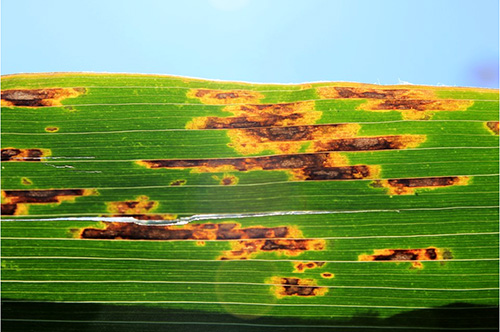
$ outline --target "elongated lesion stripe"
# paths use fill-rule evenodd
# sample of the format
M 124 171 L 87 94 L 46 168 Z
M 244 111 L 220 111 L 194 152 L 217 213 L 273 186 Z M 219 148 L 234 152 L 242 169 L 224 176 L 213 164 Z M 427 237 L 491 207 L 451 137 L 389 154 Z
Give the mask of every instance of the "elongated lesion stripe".
M 410 195 L 415 194 L 415 191 L 419 189 L 434 189 L 459 185 L 468 185 L 471 177 L 463 176 L 449 176 L 447 177 L 437 177 L 415 178 L 394 179 L 380 180 L 375 181 L 372 185 L 374 187 L 380 187 L 387 188 L 389 195 Z
M 303 239 L 300 230 L 291 226 L 268 227 L 258 226 L 243 228 L 238 223 L 219 223 L 191 224 L 180 226 L 162 226 L 142 225 L 133 223 L 103 222 L 104 228 L 85 228 L 80 231 L 78 237 L 84 239 L 102 239 L 113 240 L 117 239 L 170 241 L 175 240 L 194 240 L 198 241 L 211 240 L 220 240 L 231 241 L 232 250 L 223 252 L 217 259 L 224 260 L 247 259 L 264 252 L 272 252 L 294 256 L 309 250 L 323 250 L 326 245 L 323 239 Z
M 215 159 L 168 160 L 152 160 L 138 161 L 138 164 L 151 168 L 185 169 L 190 168 L 199 172 L 220 172 L 264 170 L 269 171 L 276 170 L 289 171 L 293 180 L 334 180 L 357 179 L 373 179 L 378 177 L 380 171 L 380 167 L 376 165 L 347 165 L 347 160 L 342 156 L 335 153 L 316 153 L 314 154 L 294 154 L 258 157 Z
M 44 157 L 51 156 L 51 150 L 47 149 L 32 148 L 30 149 L 22 149 L 14 148 L 8 147 L 10 148 L 1 148 L 1 162 L 38 162 L 44 160 Z
M 418 268 L 422 267 L 421 261 L 445 260 L 452 259 L 451 251 L 434 247 L 427 247 L 429 248 L 409 249 L 377 249 L 373 251 L 373 254 L 368 255 L 364 254 L 358 256 L 359 261 L 383 261 L 406 262 L 412 262 L 412 266 Z
M 72 201 L 77 197 L 93 195 L 98 195 L 97 190 L 93 189 L 49 189 L 47 190 L 2 190 L 1 194 L 2 202 L 2 215 L 18 215 L 27 214 L 27 205 L 34 204 L 58 204 L 64 201 Z
M 1 106 L 6 107 L 11 107 L 15 106 L 22 107 L 37 107 L 58 106 L 62 105 L 61 101 L 68 98 L 75 98 L 85 93 L 85 88 L 45 88 L 43 89 L 18 89 L 2 90 L 1 95 Z
M 442 99 L 437 97 L 434 91 L 429 89 L 389 88 L 374 88 L 370 86 L 359 85 L 355 87 L 341 87 L 337 86 L 333 87 L 326 86 L 317 88 L 317 92 L 321 99 L 367 99 L 367 101 L 358 107 L 359 110 L 376 111 L 397 111 L 401 112 L 404 119 L 419 120 L 423 120 L 430 119 L 435 111 L 465 111 L 475 103 L 469 100 Z

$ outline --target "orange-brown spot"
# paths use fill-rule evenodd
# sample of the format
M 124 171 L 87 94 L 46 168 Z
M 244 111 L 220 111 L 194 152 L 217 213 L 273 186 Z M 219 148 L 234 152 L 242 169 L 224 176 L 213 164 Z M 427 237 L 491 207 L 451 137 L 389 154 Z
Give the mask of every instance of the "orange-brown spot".
M 465 100 L 439 99 L 431 89 L 403 88 L 374 88 L 368 85 L 360 85 L 353 87 L 338 86 L 332 87 L 318 87 L 317 90 L 320 98 L 331 99 L 367 99 L 367 102 L 360 105 L 358 109 L 372 111 L 400 111 L 405 119 L 418 120 L 429 119 L 435 111 L 463 111 L 473 105 L 473 101 Z
M 228 186 L 237 184 L 239 180 L 236 176 L 227 174 L 223 174 L 225 175 L 221 178 L 214 176 L 215 179 L 218 180 L 220 185 Z
M 384 261 L 407 262 L 413 262 L 412 266 L 415 268 L 420 268 L 423 266 L 419 261 L 438 260 L 448 259 L 443 256 L 443 252 L 450 252 L 433 247 L 423 249 L 380 249 L 374 250 L 374 254 L 370 255 L 363 254 L 358 257 L 359 261 Z
M 59 131 L 59 128 L 57 127 L 46 127 L 45 130 L 47 132 L 51 132 L 51 133 Z
M 325 265 L 325 262 L 295 262 L 294 265 L 294 273 L 303 273 L 306 269 L 310 269 L 319 268 Z
M 20 162 L 25 161 L 29 162 L 30 161 L 42 161 L 44 157 L 52 155 L 50 149 L 26 149 L 6 148 L 2 148 L 1 151 L 1 162 L 10 161 L 18 161 Z
M 158 205 L 158 202 L 154 201 L 149 201 L 149 198 L 146 196 L 140 196 L 135 199 L 137 200 L 112 202 L 108 203 L 108 211 L 115 213 L 131 215 L 134 214 L 143 214 L 155 209 Z
M 3 90 L 1 93 L 1 106 L 8 107 L 18 106 L 19 107 L 35 107 L 58 106 L 62 106 L 61 101 L 67 98 L 75 98 L 86 92 L 84 88 L 46 88 L 44 89 L 21 89 Z
M 272 277 L 269 283 L 273 284 L 272 291 L 274 295 L 278 298 L 282 298 L 288 296 L 312 297 L 317 296 L 321 296 L 325 295 L 328 291 L 326 287 L 317 286 L 316 280 L 312 279 L 303 279 L 291 277 Z
M 500 132 L 499 126 L 499 122 L 497 121 L 489 121 L 491 122 L 486 122 L 486 126 L 490 131 L 496 135 L 499 135 L 499 130 Z
M 97 191 L 92 189 L 50 189 L 48 190 L 2 190 L 2 201 L 7 204 L 17 204 L 21 203 L 34 204 L 43 204 L 60 203 L 63 201 L 70 201 L 79 196 L 97 195 Z
M 262 100 L 265 96 L 257 91 L 245 90 L 221 90 L 199 89 L 193 89 L 187 92 L 187 97 L 192 98 L 196 98 L 200 100 L 203 104 L 210 104 L 214 105 L 223 104 L 232 104 L 253 103 L 257 103 L 261 98 Z
M 450 177 L 440 177 L 418 178 L 396 179 L 380 180 L 376 181 L 371 185 L 374 187 L 382 187 L 387 188 L 390 195 L 406 195 L 415 194 L 415 189 L 434 189 L 458 185 L 467 185 L 470 179 L 469 177 L 463 176 L 454 176 Z
M 334 274 L 329 272 L 325 272 L 320 275 L 324 278 L 325 278 L 329 279 L 334 277 Z
M 21 179 L 21 184 L 26 185 L 31 185 L 34 183 L 28 178 L 24 177 L 22 178 Z

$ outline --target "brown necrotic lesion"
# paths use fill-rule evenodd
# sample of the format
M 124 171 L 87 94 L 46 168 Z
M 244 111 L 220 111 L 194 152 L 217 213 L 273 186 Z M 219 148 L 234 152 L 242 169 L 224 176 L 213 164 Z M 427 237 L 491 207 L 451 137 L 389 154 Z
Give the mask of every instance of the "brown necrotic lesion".
M 145 196 L 138 196 L 135 200 L 123 201 L 112 202 L 108 203 L 108 211 L 113 213 L 124 214 L 143 214 L 155 209 L 158 205 L 158 202 L 149 200 L 149 197 Z
M 3 90 L 1 93 L 1 105 L 5 107 L 11 107 L 15 106 L 20 107 L 37 107 L 58 106 L 62 106 L 61 101 L 67 98 L 75 98 L 86 92 L 84 88 L 45 88 L 43 89 L 15 89 Z
M 317 88 L 317 92 L 321 99 L 366 99 L 366 102 L 362 104 L 358 107 L 359 110 L 376 111 L 398 111 L 402 113 L 404 119 L 419 120 L 429 119 L 435 111 L 463 111 L 468 109 L 474 102 L 470 100 L 442 99 L 437 96 L 434 91 L 430 89 L 406 88 L 375 88 L 369 85 L 361 85 L 351 87 L 329 86 Z
M 94 189 L 49 189 L 45 190 L 4 190 L 1 192 L 2 200 L 2 215 L 14 215 L 27 214 L 27 206 L 31 204 L 58 204 L 64 201 L 73 201 L 76 197 L 92 195 L 96 195 L 97 191 Z
M 326 245 L 324 240 L 318 239 L 303 239 L 299 230 L 291 226 L 265 227 L 259 226 L 242 228 L 238 223 L 217 223 L 191 224 L 180 226 L 166 226 L 144 225 L 134 223 L 104 222 L 104 228 L 85 228 L 80 231 L 79 237 L 83 239 L 109 239 L 148 240 L 169 241 L 173 240 L 216 241 L 231 241 L 231 250 L 223 252 L 218 260 L 239 260 L 248 259 L 260 253 L 271 252 L 292 256 L 298 255 L 305 251 L 312 250 L 323 250 Z
M 200 172 L 242 171 L 263 170 L 283 170 L 301 168 L 309 166 L 319 167 L 328 166 L 333 166 L 336 161 L 336 156 L 328 153 L 307 153 L 305 154 L 295 154 L 279 155 L 256 157 L 232 158 L 208 159 L 182 159 L 148 160 L 140 161 L 139 164 L 152 168 L 189 169 L 194 169 Z
M 238 129 L 268 127 L 277 127 L 312 124 L 321 118 L 322 112 L 315 110 L 315 103 L 312 101 L 303 102 L 268 104 L 254 104 L 230 105 L 223 108 L 224 112 L 232 113 L 232 116 L 222 117 L 197 117 L 187 124 L 186 129 Z
M 51 152 L 47 149 L 29 149 L 7 148 L 1 148 L 1 161 L 4 162 L 8 161 L 11 162 L 13 161 L 18 162 L 24 162 L 22 161 L 33 162 L 42 161 L 44 157 L 50 156 Z
M 137 162 L 140 164 L 152 168 L 186 169 L 190 168 L 199 172 L 228 172 L 232 171 L 279 170 L 284 170 L 289 171 L 293 180 L 303 181 L 304 180 L 335 180 L 358 179 L 370 179 L 377 178 L 380 170 L 378 166 L 374 165 L 361 165 L 345 166 L 346 161 L 343 157 L 333 153 L 308 153 L 304 154 L 295 154 L 242 158 L 208 159 L 172 160 L 149 160 Z
M 87 189 L 50 189 L 48 190 L 6 190 L 2 191 L 2 198 L 4 202 L 14 204 L 23 203 L 36 204 L 59 203 L 64 200 L 71 200 L 79 196 L 83 196 L 90 195 L 94 193 L 94 191 Z
M 465 176 L 450 176 L 446 177 L 438 177 L 416 178 L 393 179 L 381 180 L 376 181 L 371 185 L 374 187 L 380 187 L 387 188 L 390 195 L 408 195 L 415 194 L 416 190 L 421 189 L 434 189 L 459 185 L 468 185 L 470 178 Z
M 312 279 L 304 279 L 292 277 L 272 277 L 270 281 L 273 284 L 272 289 L 273 294 L 278 298 L 282 298 L 288 296 L 312 297 L 317 296 L 321 296 L 325 295 L 328 291 L 328 289 L 324 287 L 318 286 L 316 280 Z
M 214 105 L 223 104 L 232 104 L 251 103 L 255 103 L 266 96 L 256 91 L 248 90 L 224 90 L 202 89 L 193 89 L 188 91 L 187 97 L 200 100 L 204 104 L 210 104 Z
M 380 249 L 374 250 L 373 254 L 369 255 L 363 254 L 358 257 L 359 261 L 383 261 L 406 262 L 411 262 L 413 267 L 418 268 L 422 267 L 421 261 L 431 261 L 447 259 L 451 259 L 451 254 L 449 250 L 445 250 L 434 247 L 427 247 L 429 248 L 409 249 Z
M 321 140 L 313 142 L 308 151 L 370 151 L 381 150 L 404 149 L 416 147 L 426 140 L 425 135 L 393 135 L 391 136 L 359 137 L 327 140 Z
M 323 267 L 326 263 L 325 262 L 317 261 L 313 261 L 309 262 L 295 262 L 293 263 L 294 267 L 294 273 L 303 273 L 305 270 L 319 268 Z
M 486 122 L 486 126 L 490 132 L 491 132 L 496 135 L 499 135 L 500 130 L 499 126 L 499 122 L 497 121 L 488 121 L 490 122 Z

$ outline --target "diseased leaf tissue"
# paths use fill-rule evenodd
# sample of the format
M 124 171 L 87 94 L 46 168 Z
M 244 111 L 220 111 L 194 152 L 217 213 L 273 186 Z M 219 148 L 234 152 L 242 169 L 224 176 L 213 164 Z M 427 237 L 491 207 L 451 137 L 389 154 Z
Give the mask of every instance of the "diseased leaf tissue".
M 383 86 L 348 83 L 324 83 L 276 85 L 218 82 L 166 76 L 63 73 L 3 76 L 2 84 L 2 275 L 3 327 L 9 330 L 64 329 L 65 324 L 91 324 L 95 330 L 126 328 L 130 322 L 149 328 L 207 325 L 223 331 L 281 327 L 309 330 L 347 326 L 351 330 L 391 328 L 420 329 L 448 328 L 496 329 L 498 311 L 498 90 L 416 86 Z M 95 310 L 111 311 L 116 314 L 95 319 Z

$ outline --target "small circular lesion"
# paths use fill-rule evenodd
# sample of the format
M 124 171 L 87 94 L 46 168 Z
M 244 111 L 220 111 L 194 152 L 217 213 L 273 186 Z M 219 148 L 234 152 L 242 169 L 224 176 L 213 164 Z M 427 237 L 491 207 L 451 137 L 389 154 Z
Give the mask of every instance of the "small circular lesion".
M 51 126 L 49 126 L 45 128 L 45 131 L 48 132 L 52 133 L 57 132 L 59 131 L 59 127 Z

